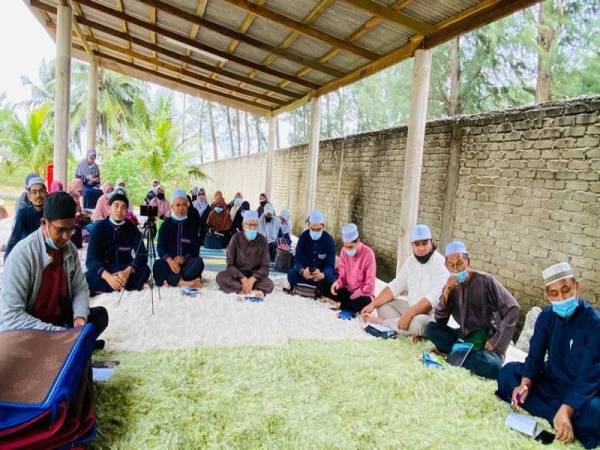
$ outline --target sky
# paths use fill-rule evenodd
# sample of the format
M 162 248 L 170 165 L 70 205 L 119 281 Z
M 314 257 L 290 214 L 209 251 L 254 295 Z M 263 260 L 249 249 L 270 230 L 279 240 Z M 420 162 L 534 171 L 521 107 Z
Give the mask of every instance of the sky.
M 8 2 L 4 3 L 0 17 L 0 59 L 3 63 L 0 72 L 0 93 L 5 92 L 7 97 L 7 102 L 16 103 L 27 99 L 28 93 L 21 83 L 21 75 L 27 75 L 35 81 L 39 80 L 37 74 L 42 60 L 48 61 L 55 56 L 55 46 L 53 41 L 36 18 L 22 0 L 10 0 L 11 6 L 7 7 Z

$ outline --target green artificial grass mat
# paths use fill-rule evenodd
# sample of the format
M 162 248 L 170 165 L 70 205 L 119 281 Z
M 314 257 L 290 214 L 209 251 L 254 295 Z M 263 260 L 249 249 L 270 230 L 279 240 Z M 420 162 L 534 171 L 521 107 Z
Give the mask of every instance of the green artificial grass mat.
M 110 382 L 97 384 L 97 407 L 99 436 L 93 444 L 94 448 L 129 449 L 153 448 L 170 449 L 435 449 L 491 449 L 566 448 L 562 443 L 544 447 L 503 425 L 510 406 L 495 397 L 496 383 L 470 375 L 466 370 L 451 368 L 441 370 L 424 366 L 415 357 L 421 350 L 430 348 L 430 343 L 410 344 L 405 338 L 395 341 L 297 341 L 283 347 L 257 347 L 207 348 L 141 353 L 101 353 L 94 359 L 119 359 L 121 363 Z M 541 419 L 537 422 L 548 430 L 550 426 Z

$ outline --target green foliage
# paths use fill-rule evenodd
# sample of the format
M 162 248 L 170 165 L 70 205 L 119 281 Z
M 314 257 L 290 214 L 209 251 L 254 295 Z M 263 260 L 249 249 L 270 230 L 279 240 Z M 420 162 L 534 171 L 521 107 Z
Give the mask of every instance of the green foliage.
M 26 165 L 31 171 L 45 176 L 46 168 L 53 158 L 53 123 L 50 119 L 52 104 L 46 103 L 27 114 L 24 121 L 20 120 L 17 114 L 13 111 L 3 113 L 4 121 L 0 136 L 0 146 L 5 149 L 3 163 L 8 172 L 18 165 Z

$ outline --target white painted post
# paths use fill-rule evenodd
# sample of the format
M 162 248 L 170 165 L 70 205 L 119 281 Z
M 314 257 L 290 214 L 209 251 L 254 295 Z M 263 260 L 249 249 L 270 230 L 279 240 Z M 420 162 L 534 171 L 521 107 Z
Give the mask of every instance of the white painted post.
M 318 165 L 319 148 L 321 115 L 320 112 L 320 98 L 316 97 L 312 99 L 310 139 L 308 154 L 307 192 L 306 193 L 306 215 L 315 208 L 317 183 Z
M 98 65 L 92 60 L 89 65 L 88 82 L 88 103 L 86 124 L 87 134 L 87 145 L 86 150 L 92 149 L 96 149 L 97 118 L 97 104 L 98 82 Z
M 413 71 L 411 89 L 411 99 L 405 155 L 403 184 L 400 217 L 400 225 L 397 255 L 396 273 L 398 273 L 404 262 L 410 254 L 410 232 L 417 220 L 419 205 L 419 195 L 422 167 L 424 139 L 427 111 L 428 96 L 430 83 L 431 61 L 431 51 L 418 49 L 415 53 L 413 64 Z
M 267 161 L 266 168 L 265 191 L 268 199 L 272 202 L 272 190 L 273 168 L 274 150 L 275 144 L 276 116 L 272 116 L 269 120 L 268 135 Z
M 72 12 L 70 7 L 62 5 L 60 2 L 57 8 L 55 78 L 54 156 L 54 179 L 61 182 L 65 186 L 67 186 L 68 160 L 68 139 L 70 84 L 71 52 Z

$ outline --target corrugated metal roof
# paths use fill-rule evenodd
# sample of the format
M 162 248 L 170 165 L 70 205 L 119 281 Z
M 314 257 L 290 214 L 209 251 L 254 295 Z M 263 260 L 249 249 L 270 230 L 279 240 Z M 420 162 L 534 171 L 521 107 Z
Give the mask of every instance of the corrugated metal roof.
M 351 0 L 208 0 L 203 16 L 195 16 L 203 0 L 122 0 L 123 11 L 118 10 L 114 0 L 72 0 L 85 39 L 91 46 L 100 65 L 189 92 L 205 87 L 205 77 L 215 71 L 220 85 L 210 84 L 211 94 L 200 90 L 196 94 L 256 113 L 267 115 L 285 110 L 263 98 L 267 92 L 275 92 L 275 98 L 286 101 L 291 108 L 310 97 L 321 95 L 370 75 L 411 56 L 417 46 L 428 48 L 537 2 L 533 0 L 503 0 L 495 3 L 488 0 L 414 0 L 408 3 L 395 0 L 374 0 L 370 2 Z M 56 0 L 23 0 L 53 37 L 56 27 Z M 89 59 L 78 39 L 73 39 L 74 56 Z M 212 52 L 225 52 L 224 57 L 210 57 L 197 46 Z M 235 37 L 241 40 L 231 55 L 227 53 Z M 422 24 L 421 28 L 404 20 L 405 16 Z M 194 40 L 190 40 L 191 31 L 200 29 Z M 316 9 L 310 24 L 305 22 Z M 249 97 L 248 90 L 256 94 L 255 99 Z M 241 29 L 243 23 L 250 24 L 247 30 Z M 197 47 L 191 52 L 189 44 Z M 378 10 L 374 6 L 390 9 Z

